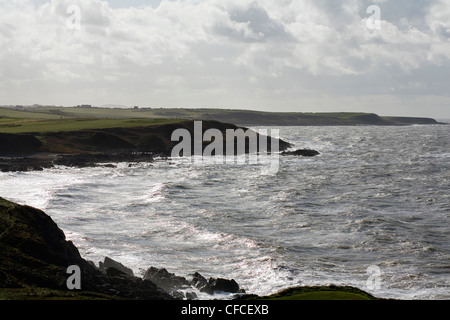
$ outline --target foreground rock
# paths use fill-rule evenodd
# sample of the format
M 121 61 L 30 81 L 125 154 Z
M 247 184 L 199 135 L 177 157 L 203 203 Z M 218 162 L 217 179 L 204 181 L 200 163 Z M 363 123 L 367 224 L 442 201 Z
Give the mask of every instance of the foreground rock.
M 70 275 L 66 272 L 69 266 L 76 265 L 80 267 L 81 273 L 81 290 L 72 291 L 78 296 L 91 296 L 94 292 L 104 298 L 113 299 L 162 300 L 170 300 L 174 298 L 152 282 L 121 272 L 106 274 L 81 257 L 78 250 L 71 241 L 67 241 L 63 232 L 50 217 L 40 210 L 31 207 L 18 205 L 0 198 L 0 291 L 4 288 L 20 290 L 27 290 L 27 295 L 43 290 L 54 290 L 65 293 L 70 291 L 67 286 L 67 280 Z
M 99 262 L 99 270 L 106 274 L 111 273 L 115 274 L 114 270 L 129 276 L 132 277 L 134 276 L 133 270 L 116 261 L 108 257 L 105 257 L 103 262 Z M 112 272 L 110 271 L 113 270 Z
M 180 289 L 184 289 L 190 287 L 190 283 L 186 278 L 170 273 L 164 268 L 159 269 L 154 267 L 150 267 L 144 274 L 143 279 L 152 281 L 153 282 L 166 291 L 170 293 L 174 293 L 176 291 Z
M 234 279 L 229 280 L 220 278 L 211 278 L 208 280 L 198 273 L 194 273 L 191 281 L 192 285 L 201 291 L 210 294 L 217 292 L 234 293 L 245 293 L 244 289 L 241 289 Z

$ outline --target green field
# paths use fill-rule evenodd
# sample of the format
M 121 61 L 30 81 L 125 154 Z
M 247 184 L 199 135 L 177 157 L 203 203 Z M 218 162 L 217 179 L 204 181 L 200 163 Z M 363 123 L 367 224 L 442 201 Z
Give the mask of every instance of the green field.
M 12 133 L 16 134 L 21 133 L 43 133 L 50 132 L 73 131 L 88 129 L 125 128 L 137 127 L 163 124 L 179 122 L 181 120 L 167 119 L 91 119 L 87 118 L 71 119 L 66 118 L 57 120 L 39 119 L 27 119 L 5 118 L 0 118 L 0 133 Z
M 183 119 L 177 117 L 173 117 L 167 118 L 149 111 L 137 111 L 133 109 L 105 108 L 56 107 L 38 107 L 21 110 L 0 107 L 0 133 L 38 133 L 68 131 L 76 131 L 86 129 L 125 128 L 164 124 L 177 122 Z
M 28 111 L 5 108 L 0 107 L 0 120 L 3 118 L 27 119 L 58 119 L 65 118 L 65 116 L 60 115 L 48 112 L 39 112 L 28 110 L 26 110 Z
M 123 108 L 100 108 L 94 107 L 90 108 L 74 107 L 38 107 L 33 109 L 33 113 L 45 115 L 50 114 L 57 115 L 65 117 L 74 118 L 108 118 L 112 119 L 135 118 L 163 118 L 157 115 L 153 109 L 148 110 L 140 109 L 135 110 L 130 108 L 127 109 Z

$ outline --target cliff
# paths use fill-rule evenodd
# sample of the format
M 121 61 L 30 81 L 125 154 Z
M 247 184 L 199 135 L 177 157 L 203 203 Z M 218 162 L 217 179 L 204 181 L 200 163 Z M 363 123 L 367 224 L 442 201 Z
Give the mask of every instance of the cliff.
M 202 150 L 212 142 L 210 141 L 194 141 L 194 121 L 180 121 L 175 123 L 145 126 L 93 129 L 41 132 L 13 133 L 0 133 L 0 171 L 15 171 L 38 170 L 56 165 L 79 166 L 90 166 L 97 163 L 120 162 L 129 162 L 152 161 L 154 156 L 171 156 L 171 151 L 180 141 L 171 141 L 173 132 L 178 129 L 183 129 L 190 133 L 192 150 L 194 143 L 200 143 Z M 227 135 L 225 131 L 241 129 L 245 132 L 247 129 L 231 124 L 214 121 L 202 121 L 202 135 L 209 129 L 217 129 L 222 133 L 224 146 L 222 151 L 226 152 Z M 280 151 L 286 150 L 292 145 L 278 138 Z M 247 153 L 249 142 L 248 137 L 245 141 Z M 269 151 L 271 139 L 267 139 Z
M 72 242 L 67 241 L 63 232 L 50 217 L 40 210 L 31 207 L 19 205 L 0 198 L 0 298 L 9 299 L 44 299 L 48 298 L 105 299 L 169 300 L 174 298 L 149 280 L 144 280 L 136 277 L 119 275 L 110 275 L 103 273 L 91 263 L 83 259 Z M 71 276 L 67 272 L 67 267 L 77 265 L 81 271 L 81 290 L 70 291 L 67 287 L 66 281 Z

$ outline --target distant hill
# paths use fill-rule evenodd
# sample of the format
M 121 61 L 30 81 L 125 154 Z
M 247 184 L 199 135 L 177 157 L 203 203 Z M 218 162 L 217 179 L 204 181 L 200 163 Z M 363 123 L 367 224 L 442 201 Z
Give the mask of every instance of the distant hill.
M 436 120 L 429 118 L 399 117 L 382 117 L 376 114 L 368 113 L 284 113 L 249 111 L 226 110 L 222 111 L 217 111 L 203 114 L 202 118 L 206 120 L 219 120 L 225 122 L 248 126 L 268 125 L 279 126 L 341 126 L 364 125 L 384 125 L 388 126 L 420 124 L 439 124 Z
M 416 117 L 386 117 L 371 113 L 353 113 L 347 112 L 325 113 L 274 112 L 268 112 L 247 110 L 217 109 L 159 108 L 140 108 L 136 106 L 132 108 L 112 107 L 47 107 L 43 106 L 35 107 L 21 107 L 12 108 L 0 108 L 0 131 L 3 126 L 10 126 L 14 125 L 11 119 L 84 119 L 172 119 L 195 120 L 212 120 L 244 126 L 322 126 L 379 125 L 393 126 L 421 124 L 440 124 L 435 119 Z

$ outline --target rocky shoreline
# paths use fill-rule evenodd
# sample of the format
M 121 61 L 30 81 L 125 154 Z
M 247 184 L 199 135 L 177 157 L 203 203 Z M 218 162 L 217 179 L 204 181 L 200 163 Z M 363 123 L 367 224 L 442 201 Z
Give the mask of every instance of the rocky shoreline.
M 0 172 L 7 172 L 41 171 L 45 169 L 52 168 L 56 166 L 64 166 L 81 168 L 85 167 L 108 166 L 114 166 L 113 163 L 126 162 L 133 162 L 137 163 L 142 162 L 153 162 L 156 157 L 167 157 L 163 154 L 157 154 L 150 152 L 112 152 L 110 153 L 100 153 L 92 154 L 88 153 L 70 154 L 37 154 L 22 156 L 6 156 L 0 157 Z
M 303 296 L 311 292 L 329 297 L 337 293 L 340 300 L 345 293 L 350 299 L 359 299 L 372 300 L 376 298 L 367 293 L 356 288 L 331 286 L 311 288 L 293 288 L 270 297 L 262 297 L 246 292 L 234 279 L 216 278 L 206 278 L 196 271 L 185 277 L 168 272 L 165 268 L 149 267 L 142 278 L 134 275 L 132 270 L 119 262 L 107 257 L 96 266 L 94 262 L 85 260 L 71 241 L 66 240 L 65 234 L 50 217 L 40 210 L 32 207 L 20 205 L 0 198 L 0 300 L 42 300 L 53 299 L 88 300 L 199 300 L 198 293 L 205 293 L 212 299 L 221 299 L 216 294 L 227 294 L 232 300 L 261 299 L 278 299 L 287 297 L 289 299 L 296 295 Z M 80 288 L 69 288 L 71 275 L 68 271 L 70 266 L 79 266 Z
M 168 272 L 166 268 L 149 267 L 141 278 L 134 275 L 133 271 L 119 262 L 105 256 L 104 262 L 99 261 L 99 268 L 93 262 L 89 262 L 104 274 L 115 281 L 120 280 L 132 283 L 140 279 L 151 282 L 168 294 L 174 299 L 181 300 L 194 300 L 198 299 L 198 293 L 204 293 L 214 298 L 214 294 L 236 294 L 235 299 L 241 294 L 245 294 L 245 292 L 234 279 L 216 278 L 206 278 L 199 273 L 195 272 L 184 277 Z M 109 290 L 108 294 L 117 295 L 121 295 L 115 288 Z

